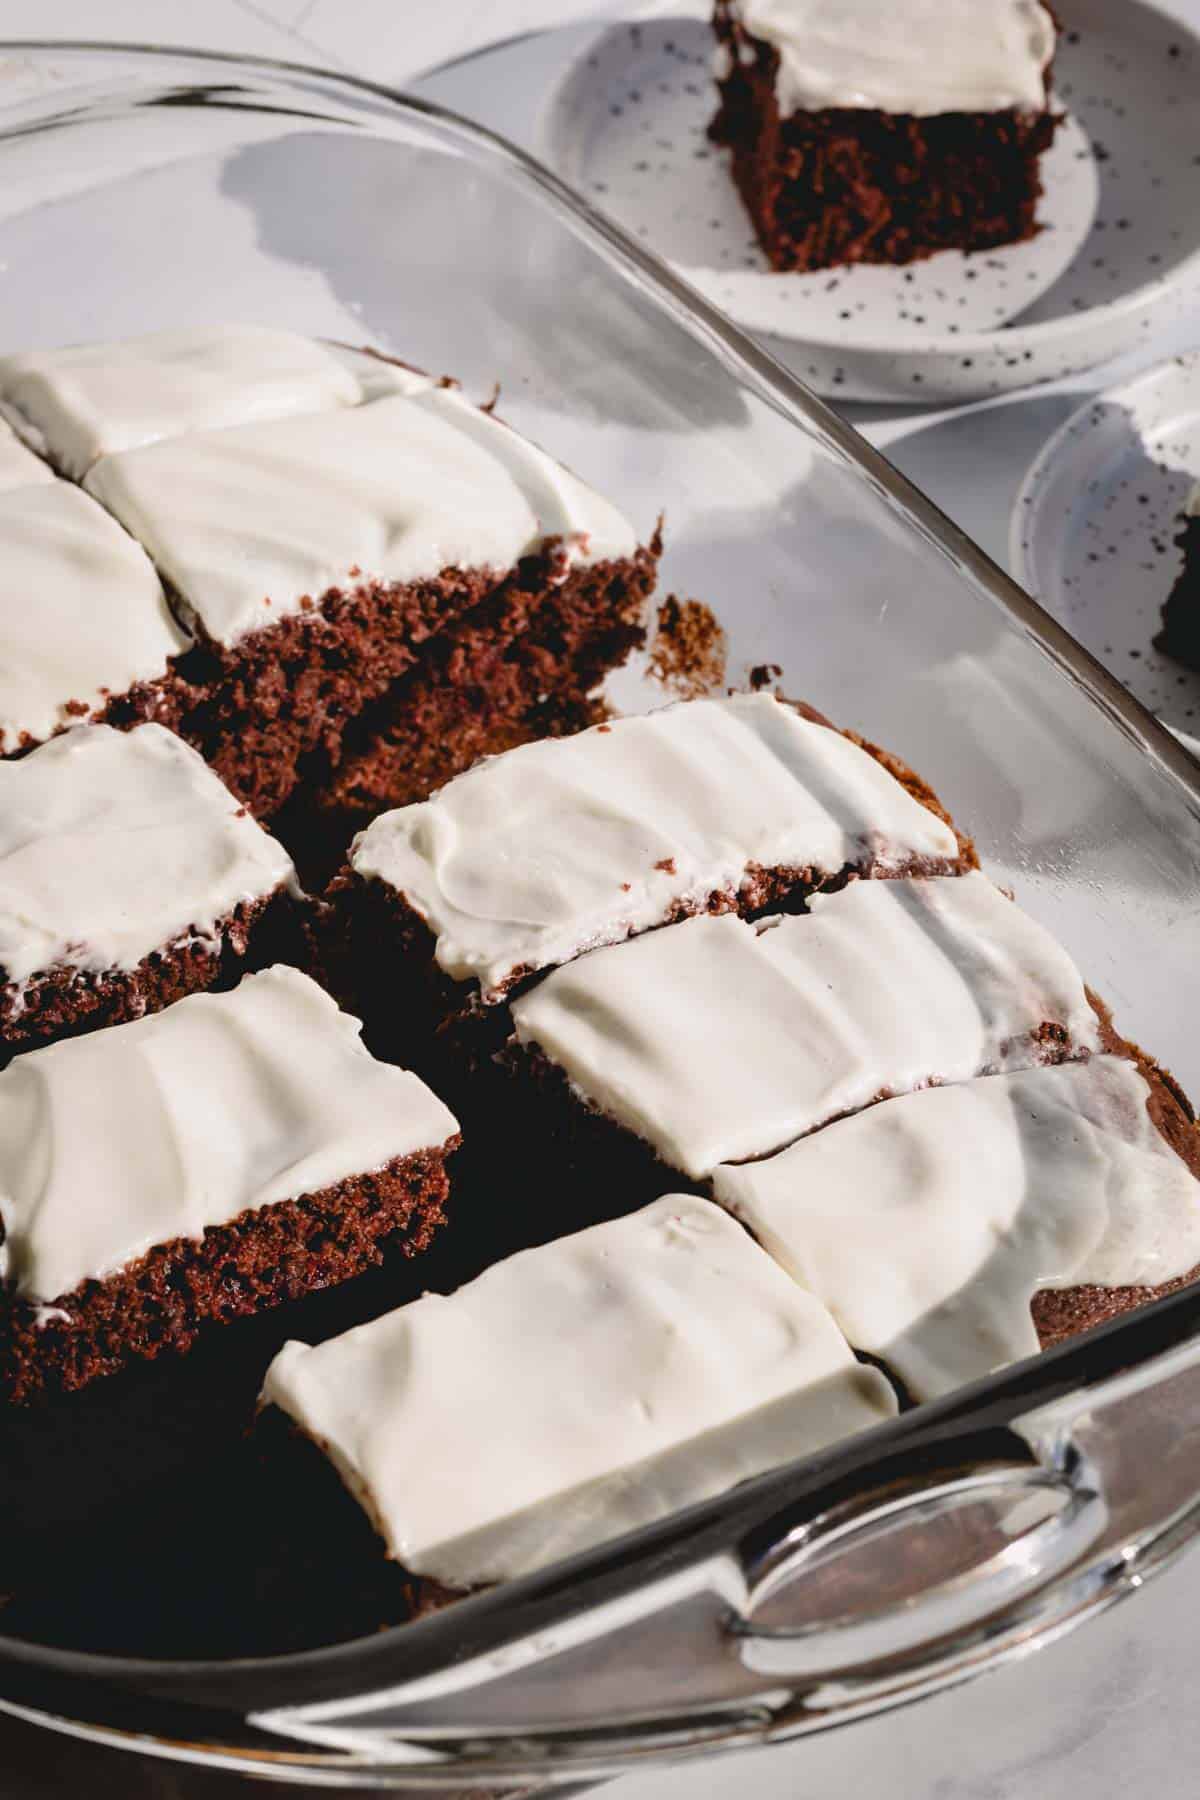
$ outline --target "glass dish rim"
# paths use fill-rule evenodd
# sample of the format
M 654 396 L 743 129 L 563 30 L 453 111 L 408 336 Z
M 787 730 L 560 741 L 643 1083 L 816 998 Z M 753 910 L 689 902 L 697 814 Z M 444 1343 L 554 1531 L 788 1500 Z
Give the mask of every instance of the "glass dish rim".
M 1200 765 L 1156 718 L 956 524 L 833 409 L 652 252 L 645 249 L 538 160 L 497 133 L 448 108 L 390 85 L 301 62 L 177 46 L 90 40 L 1 39 L 0 56 L 77 57 L 141 62 L 150 76 L 158 63 L 195 63 L 287 82 L 296 77 L 326 85 L 352 102 L 357 95 L 386 102 L 402 115 L 425 121 L 512 170 L 547 204 L 607 251 L 671 319 L 682 322 L 692 334 L 717 343 L 729 365 L 760 392 L 781 399 L 865 477 L 876 483 L 938 550 L 968 571 L 989 599 L 1013 619 L 1138 749 L 1165 769 L 1200 809 Z M 0 1634 L 0 1659 L 79 1677 L 195 1679 L 269 1669 L 280 1673 L 332 1658 L 342 1660 L 366 1643 L 377 1644 L 411 1628 L 400 1626 L 371 1637 L 270 1658 L 150 1659 L 62 1649 Z M 1136 1336 L 1140 1320 L 1179 1313 L 1178 1296 L 1101 1329 L 1106 1337 Z M 1070 1344 L 1016 1367 L 1016 1375 L 1038 1366 L 1052 1371 L 1070 1360 Z M 959 1392 L 989 1392 L 1014 1371 L 1003 1371 Z M 0 108 L 0 143 L 6 111 L 45 104 L 39 94 Z M 875 1428 L 868 1437 L 894 1434 L 903 1419 Z M 703 1505 L 706 1515 L 735 1497 L 727 1495 Z M 812 1459 L 803 1459 L 773 1473 L 781 1478 Z M 905 1417 L 927 1417 L 929 1406 Z
M 991 597 L 1027 628 L 1049 654 L 1143 739 L 1200 799 L 1200 777 L 1169 731 L 963 530 L 833 408 L 651 250 L 645 248 L 537 158 L 494 131 L 449 108 L 393 85 L 293 60 L 176 46 L 106 40 L 0 39 L 0 56 L 83 55 L 118 58 L 186 60 L 243 70 L 266 70 L 273 76 L 313 78 L 353 94 L 365 94 L 432 121 L 489 150 L 518 171 L 559 208 L 606 241 L 606 245 L 693 323 L 702 323 L 767 386 L 780 390 L 840 451 L 877 479 L 889 496 L 933 530 L 933 535 L 976 575 Z M 0 104 L 0 143 L 6 109 Z M 511 41 L 541 33 L 519 33 Z M 474 50 L 458 62 L 484 53 Z M 15 101 L 14 109 L 34 101 Z
M 1021 624 L 1047 654 L 1148 753 L 1153 754 L 1200 802 L 1200 769 L 1168 729 L 1009 574 L 838 412 L 652 251 L 645 248 L 538 159 L 485 125 L 397 86 L 301 62 L 177 46 L 95 40 L 0 39 L 0 56 L 88 55 L 143 60 L 149 68 L 156 59 L 194 61 L 231 69 L 315 80 L 354 95 L 366 95 L 433 123 L 496 157 L 539 190 L 545 200 L 603 242 L 671 314 L 717 338 L 725 354 L 745 364 L 757 382 L 800 411 L 838 451 L 871 478 L 933 537 L 940 548 L 969 570 L 995 603 Z M 36 104 L 36 100 L 14 101 L 12 110 Z M 0 103 L 0 144 L 6 108 Z

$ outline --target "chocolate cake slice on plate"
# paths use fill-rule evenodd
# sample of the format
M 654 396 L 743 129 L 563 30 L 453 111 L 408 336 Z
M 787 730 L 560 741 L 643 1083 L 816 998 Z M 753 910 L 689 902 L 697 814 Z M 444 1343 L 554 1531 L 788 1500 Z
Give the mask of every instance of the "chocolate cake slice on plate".
M 1162 609 L 1162 628 L 1154 640 L 1156 648 L 1189 668 L 1200 670 L 1200 482 L 1191 491 L 1185 506 L 1181 530 L 1177 542 L 1183 556 L 1183 566 L 1176 582 Z
M 976 251 L 1018 242 L 1035 233 L 1040 158 L 1052 142 L 1058 120 L 1049 108 L 1049 81 L 1056 36 L 1054 18 L 1038 0 L 854 0 L 717 0 L 714 22 L 721 105 L 710 134 L 731 150 L 733 175 L 767 257 L 775 270 L 807 271 L 860 262 L 903 264 L 945 249 Z

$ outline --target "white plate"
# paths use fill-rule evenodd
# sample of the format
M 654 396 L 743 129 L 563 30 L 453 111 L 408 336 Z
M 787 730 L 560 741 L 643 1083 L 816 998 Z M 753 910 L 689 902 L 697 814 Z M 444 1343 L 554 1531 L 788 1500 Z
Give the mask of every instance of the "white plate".
M 742 325 L 771 342 L 783 358 L 820 390 L 847 399 L 958 399 L 1000 393 L 1081 371 L 1132 347 L 1143 333 L 1200 296 L 1200 38 L 1141 0 L 1063 0 L 1057 8 L 1065 27 L 1056 62 L 1056 98 L 1068 114 L 1043 165 L 1046 189 L 1039 215 L 1047 228 L 1029 243 L 969 257 L 952 251 L 901 269 L 863 265 L 802 275 L 770 272 L 730 178 L 727 154 L 706 139 L 717 98 L 710 64 L 715 40 L 706 21 L 685 16 L 612 26 L 568 64 L 544 109 L 539 149 L 556 171 L 674 265 Z
M 1014 507 L 1009 548 L 1014 575 L 1139 699 L 1187 740 L 1200 734 L 1200 676 L 1156 652 L 1152 640 L 1159 627 L 1161 608 L 1183 564 L 1175 540 L 1184 503 L 1200 472 L 1200 354 L 1200 350 L 1157 366 L 1130 383 L 1105 392 L 1079 409 L 1048 442 L 1025 477 Z
M 995 328 L 1024 309 L 1063 275 L 1089 232 L 1099 195 L 1098 168 L 1081 127 L 1068 116 L 1043 164 L 1046 192 L 1039 214 L 1046 228 L 1027 243 L 985 256 L 943 255 L 902 268 L 874 265 L 783 275 L 770 270 L 730 176 L 728 155 L 706 139 L 717 96 L 711 71 L 714 35 L 705 21 L 674 17 L 613 27 L 569 70 L 545 119 L 545 151 L 563 177 L 594 196 L 745 328 L 759 334 L 869 341 L 881 329 L 923 339 Z

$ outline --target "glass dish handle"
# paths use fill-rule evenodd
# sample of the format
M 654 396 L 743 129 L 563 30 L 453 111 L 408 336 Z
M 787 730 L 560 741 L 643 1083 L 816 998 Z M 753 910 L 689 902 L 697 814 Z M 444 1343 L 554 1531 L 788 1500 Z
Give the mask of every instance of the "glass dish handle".
M 825 1574 L 837 1579 L 839 1561 L 851 1557 L 863 1563 L 852 1584 L 860 1591 L 873 1580 L 886 1592 L 895 1562 L 921 1562 L 920 1548 L 937 1544 L 958 1516 L 973 1508 L 1004 1539 L 984 1560 L 911 1594 L 906 1593 L 856 1614 L 812 1619 L 800 1624 L 766 1622 L 750 1613 L 737 1612 L 727 1625 L 745 1666 L 762 1673 L 815 1683 L 921 1657 L 927 1646 L 951 1642 L 959 1655 L 969 1635 L 1059 1578 L 1099 1541 L 1107 1522 L 1107 1504 L 1086 1469 L 1077 1469 L 1070 1478 L 1003 1466 L 956 1476 L 932 1486 L 922 1484 L 890 1499 L 876 1497 L 841 1526 L 828 1524 L 815 1538 L 805 1531 L 799 1552 L 782 1551 L 766 1585 L 757 1583 L 751 1602 L 756 1614 L 775 1594 L 775 1611 L 787 1612 L 787 1591 Z M 1006 1533 L 1003 1527 L 1041 1499 L 1047 1503 L 1046 1515 L 1030 1528 Z M 812 1610 L 810 1590 L 803 1611 Z
M 865 1716 L 947 1685 L 1047 1642 L 1138 1586 L 1200 1530 L 1200 1343 L 1186 1340 L 1130 1369 L 1028 1409 L 1030 1377 L 1013 1379 L 1017 1403 L 921 1409 L 879 1436 L 881 1450 L 796 1498 L 785 1477 L 752 1488 L 737 1531 L 703 1527 L 620 1554 L 581 1559 L 571 1579 L 548 1574 L 466 1603 L 380 1643 L 355 1695 L 260 1710 L 251 1724 L 371 1768 L 415 1771 L 432 1784 L 474 1776 L 593 1776 L 626 1768 L 646 1757 L 779 1738 Z
M 1010 1418 L 1006 1430 L 1029 1450 L 1029 1463 L 977 1467 L 896 1493 L 856 1498 L 845 1518 L 828 1515 L 800 1533 L 797 1548 L 780 1545 L 765 1559 L 746 1609 L 729 1626 L 745 1666 L 804 1685 L 794 1697 L 799 1725 L 876 1711 L 948 1684 L 1044 1644 L 1141 1585 L 1200 1533 L 1200 1346 L 1190 1341 L 1133 1369 Z M 992 1520 L 998 1541 L 990 1553 L 950 1576 L 888 1605 L 868 1606 L 853 1617 L 797 1623 L 762 1619 L 786 1595 L 830 1557 L 866 1547 L 865 1575 L 888 1588 L 889 1543 L 936 1543 L 964 1510 Z

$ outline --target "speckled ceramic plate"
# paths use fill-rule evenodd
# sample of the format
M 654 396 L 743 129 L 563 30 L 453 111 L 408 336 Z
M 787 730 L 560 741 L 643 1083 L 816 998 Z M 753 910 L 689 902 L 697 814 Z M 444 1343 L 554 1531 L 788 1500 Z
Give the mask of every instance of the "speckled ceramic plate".
M 1160 610 L 1182 566 L 1176 544 L 1182 507 L 1200 472 L 1200 350 L 1153 368 L 1134 381 L 1099 395 L 1074 414 L 1049 441 L 1025 477 L 1013 511 L 1010 552 L 1014 575 L 1152 711 L 1179 732 L 1192 749 L 1200 732 L 1200 673 L 1187 670 L 1155 650 L 1152 640 L 1160 625 Z
M 706 20 L 683 16 L 613 26 L 570 62 L 549 99 L 542 120 L 541 153 L 561 175 L 653 248 L 820 390 L 851 399 L 964 399 L 1007 391 L 1084 370 L 1117 354 L 1200 296 L 1200 39 L 1141 0 L 1063 0 L 1056 7 L 1065 27 L 1056 64 L 1056 97 L 1066 116 L 1044 165 L 1043 232 L 1029 243 L 970 257 L 950 251 L 904 269 L 864 266 L 799 275 L 770 271 L 730 179 L 726 155 L 706 138 L 717 97 L 710 66 L 714 41 Z

